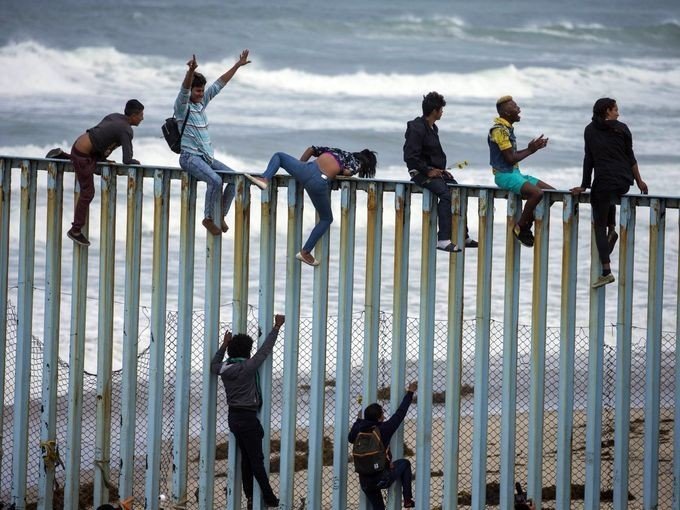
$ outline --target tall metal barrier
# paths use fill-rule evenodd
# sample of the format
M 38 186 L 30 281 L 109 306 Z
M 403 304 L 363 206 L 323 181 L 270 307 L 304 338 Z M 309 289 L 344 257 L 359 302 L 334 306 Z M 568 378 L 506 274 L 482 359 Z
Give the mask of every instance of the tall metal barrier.
M 336 222 L 316 247 L 317 268 L 302 265 L 294 258 L 315 218 L 299 183 L 281 174 L 267 191 L 253 190 L 241 174 L 223 174 L 237 188 L 229 233 L 215 238 L 197 225 L 196 201 L 203 202 L 203 185 L 176 168 L 99 165 L 97 194 L 89 215 L 90 248 L 77 246 L 63 236 L 79 191 L 70 162 L 0 156 L 0 446 L 0 506 L 18 509 L 93 508 L 122 500 L 138 508 L 246 508 L 241 492 L 240 453 L 227 427 L 224 391 L 208 367 L 226 329 L 249 333 L 259 345 L 273 325 L 273 314 L 285 312 L 286 321 L 271 358 L 261 367 L 263 447 L 273 486 L 284 510 L 367 508 L 353 469 L 347 434 L 362 406 L 378 401 L 389 415 L 399 405 L 409 381 L 419 381 L 416 399 L 390 447 L 395 458 L 409 458 L 415 474 L 414 495 L 419 509 L 514 508 L 514 483 L 520 481 L 538 508 L 680 508 L 680 373 L 678 333 L 680 329 L 680 197 L 626 195 L 620 200 L 617 249 L 612 257 L 616 283 L 596 290 L 589 287 L 601 270 L 591 231 L 588 197 L 548 191 L 536 211 L 534 249 L 522 248 L 511 231 L 521 211 L 521 198 L 493 187 L 452 186 L 453 238 L 462 246 L 467 226 L 480 245 L 456 255 L 436 251 L 436 198 L 408 182 L 340 179 L 331 195 Z M 402 508 L 399 486 L 385 492 L 389 509 Z M 256 483 L 254 509 L 264 508 Z

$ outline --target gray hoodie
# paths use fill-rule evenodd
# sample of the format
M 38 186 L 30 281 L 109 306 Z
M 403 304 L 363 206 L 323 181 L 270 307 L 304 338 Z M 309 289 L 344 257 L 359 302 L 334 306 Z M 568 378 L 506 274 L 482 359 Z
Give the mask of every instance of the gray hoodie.
M 257 372 L 259 367 L 271 353 L 278 335 L 279 329 L 274 327 L 268 335 L 265 341 L 251 358 L 237 362 L 222 362 L 227 347 L 220 347 L 213 358 L 210 370 L 221 377 L 225 388 L 228 405 L 232 408 L 255 411 L 259 411 L 262 405 L 262 398 L 258 387 Z

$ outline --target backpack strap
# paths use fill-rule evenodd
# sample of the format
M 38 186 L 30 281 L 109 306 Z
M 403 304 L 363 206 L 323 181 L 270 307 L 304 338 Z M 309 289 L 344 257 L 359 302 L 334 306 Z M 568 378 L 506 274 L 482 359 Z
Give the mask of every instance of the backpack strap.
M 189 115 L 190 111 L 190 104 L 187 104 L 187 112 L 185 116 L 184 120 L 180 134 L 180 142 L 183 135 Z

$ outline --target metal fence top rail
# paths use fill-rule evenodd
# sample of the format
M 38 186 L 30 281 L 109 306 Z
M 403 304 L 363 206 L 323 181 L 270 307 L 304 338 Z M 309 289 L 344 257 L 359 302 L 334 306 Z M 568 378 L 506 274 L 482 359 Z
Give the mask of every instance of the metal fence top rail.
M 372 184 L 380 184 L 383 192 L 394 192 L 398 185 L 406 185 L 411 187 L 411 193 L 421 194 L 423 189 L 409 180 L 390 180 L 337 177 L 333 190 L 339 189 L 339 184 L 344 181 L 355 183 L 355 190 L 367 191 Z M 153 177 L 155 171 L 160 170 L 170 172 L 170 180 L 180 180 L 185 171 L 178 167 L 171 167 L 151 165 L 127 165 L 119 163 L 98 162 L 97 167 L 111 167 L 116 169 L 116 175 L 128 176 L 128 169 L 141 169 L 144 177 Z M 10 161 L 10 168 L 18 168 L 22 165 L 35 164 L 38 170 L 46 171 L 49 163 L 61 165 L 64 172 L 74 172 L 71 164 L 65 160 L 58 159 L 36 158 L 13 156 L 0 154 L 0 162 Z M 508 199 L 509 192 L 495 186 L 469 185 L 461 183 L 454 184 L 450 183 L 449 187 L 462 189 L 467 192 L 468 197 L 479 197 L 482 192 L 492 192 L 493 198 Z M 663 201 L 667 209 L 680 209 L 680 196 L 628 194 L 625 196 L 634 197 L 636 206 L 649 207 L 652 200 Z M 569 190 L 543 190 L 550 198 L 550 203 L 563 202 L 566 195 L 571 195 Z M 286 174 L 278 174 L 275 178 L 278 187 L 287 187 L 289 180 L 293 178 Z M 579 203 L 590 203 L 589 193 L 585 192 L 576 198 Z M 223 174 L 227 176 L 243 175 L 243 173 L 235 172 Z M 98 175 L 102 172 L 98 169 L 94 172 Z

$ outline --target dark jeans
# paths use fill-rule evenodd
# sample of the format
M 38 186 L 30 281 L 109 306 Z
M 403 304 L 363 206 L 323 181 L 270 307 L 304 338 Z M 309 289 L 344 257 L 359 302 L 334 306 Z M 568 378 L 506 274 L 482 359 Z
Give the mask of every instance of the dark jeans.
M 451 240 L 452 213 L 451 210 L 451 189 L 446 183 L 457 184 L 456 179 L 447 179 L 443 177 L 433 178 L 428 178 L 421 174 L 417 174 L 411 179 L 414 183 L 432 192 L 438 199 L 437 209 L 438 219 L 438 240 Z M 469 238 L 469 233 L 466 225 L 465 239 Z
M 94 172 L 96 168 L 96 160 L 93 156 L 81 153 L 73 146 L 71 150 L 71 159 L 80 188 L 80 194 L 74 210 L 74 219 L 72 225 L 73 229 L 79 231 L 85 224 L 87 220 L 89 210 L 89 206 L 95 194 L 94 177 Z
M 372 476 L 360 476 L 361 487 L 367 498 L 374 510 L 385 510 L 385 505 L 382 494 L 382 490 L 390 487 L 394 481 L 399 480 L 402 486 L 403 500 L 412 499 L 412 478 L 411 465 L 409 461 L 405 459 L 399 459 L 393 462 L 393 468 L 388 471 L 387 476 L 383 474 Z
M 615 201 L 628 192 L 629 186 L 605 189 L 594 186 L 591 190 L 590 198 L 592 213 L 592 220 L 597 248 L 600 260 L 602 264 L 610 264 L 610 259 L 609 246 L 607 234 L 607 226 L 615 226 L 616 222 L 616 210 Z
M 262 444 L 264 432 L 256 412 L 230 409 L 228 416 L 229 429 L 234 435 L 241 453 L 241 465 L 243 490 L 248 500 L 253 498 L 253 478 L 257 479 L 264 499 L 268 501 L 276 499 L 268 479 L 264 466 L 264 458 Z

